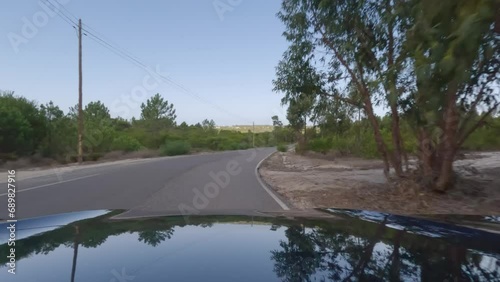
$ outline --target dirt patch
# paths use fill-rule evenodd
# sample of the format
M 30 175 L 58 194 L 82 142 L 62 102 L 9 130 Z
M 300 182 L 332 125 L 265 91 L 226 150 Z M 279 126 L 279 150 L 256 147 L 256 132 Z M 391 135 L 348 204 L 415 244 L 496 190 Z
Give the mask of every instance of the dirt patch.
M 500 152 L 488 153 L 475 153 L 469 158 L 467 153 L 454 165 L 457 173 L 456 188 L 444 195 L 422 190 L 409 181 L 403 181 L 396 184 L 389 184 L 384 177 L 381 160 L 370 160 L 355 158 L 337 158 L 327 157 L 310 154 L 303 156 L 290 152 L 283 153 L 278 152 L 266 160 L 259 171 L 265 181 L 297 208 L 301 209 L 320 208 L 346 208 L 382 211 L 397 214 L 500 214 Z

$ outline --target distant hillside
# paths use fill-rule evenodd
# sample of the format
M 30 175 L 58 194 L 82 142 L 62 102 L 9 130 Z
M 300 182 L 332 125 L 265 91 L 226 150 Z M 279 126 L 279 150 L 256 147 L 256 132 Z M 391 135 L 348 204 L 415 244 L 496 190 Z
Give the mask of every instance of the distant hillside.
M 217 126 L 218 129 L 235 131 L 244 132 L 252 131 L 253 126 L 251 125 L 235 125 L 231 126 Z M 255 131 L 256 133 L 267 132 L 272 132 L 274 126 L 270 125 L 255 125 Z

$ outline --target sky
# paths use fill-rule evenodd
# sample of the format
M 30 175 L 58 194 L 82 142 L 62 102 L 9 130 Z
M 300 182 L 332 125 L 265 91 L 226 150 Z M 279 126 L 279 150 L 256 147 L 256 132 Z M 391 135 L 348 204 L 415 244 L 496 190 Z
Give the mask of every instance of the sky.
M 281 94 L 272 91 L 272 81 L 275 77 L 275 67 L 288 45 L 282 35 L 285 26 L 275 17 L 280 8 L 280 0 L 173 0 L 169 1 L 26 0 L 22 1 L 1 1 L 0 10 L 0 90 L 13 90 L 17 94 L 42 103 L 52 101 L 66 112 L 78 102 L 78 39 L 76 30 L 70 20 L 82 19 L 87 35 L 83 37 L 83 103 L 100 100 L 108 107 L 113 117 L 120 116 L 128 119 L 140 116 L 140 104 L 158 92 L 175 106 L 178 124 L 184 121 L 190 124 L 213 118 L 217 125 L 272 124 L 270 116 L 277 115 L 284 121 L 286 109 L 280 106 Z M 106 43 L 126 51 L 151 69 L 147 71 L 104 47 Z M 69 19 L 58 16 L 48 6 L 70 16 Z M 170 80 L 160 79 L 154 72 L 159 73 Z M 42 3 L 50 1 L 54 6 Z

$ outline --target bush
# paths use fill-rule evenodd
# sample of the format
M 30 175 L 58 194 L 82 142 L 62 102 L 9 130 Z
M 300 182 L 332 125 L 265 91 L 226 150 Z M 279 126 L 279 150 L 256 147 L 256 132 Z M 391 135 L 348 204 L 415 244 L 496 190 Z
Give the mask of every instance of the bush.
M 332 141 L 327 138 L 317 138 L 319 139 L 314 139 L 309 142 L 309 149 L 313 151 L 318 152 L 325 154 L 332 148 Z
M 168 141 L 161 147 L 161 154 L 165 156 L 169 156 L 182 155 L 188 154 L 190 152 L 191 148 L 190 144 L 184 141 L 176 140 L 178 141 L 170 141 L 166 140 Z
M 283 144 L 279 144 L 277 147 L 277 150 L 281 152 L 287 152 L 287 146 Z
M 141 148 L 141 144 L 134 138 L 129 136 L 123 135 L 121 135 L 114 139 L 112 145 L 112 150 L 130 152 L 137 151 Z

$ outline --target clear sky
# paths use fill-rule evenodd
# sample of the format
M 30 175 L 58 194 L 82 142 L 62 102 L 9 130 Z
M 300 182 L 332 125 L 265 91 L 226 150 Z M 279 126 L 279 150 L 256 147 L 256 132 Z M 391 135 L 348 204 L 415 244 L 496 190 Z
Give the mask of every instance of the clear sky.
M 159 84 L 144 71 L 90 39 L 90 35 L 83 37 L 83 85 L 84 103 L 100 100 L 108 106 L 112 115 L 128 118 L 140 116 L 140 103 L 158 92 L 176 107 L 178 122 L 196 123 L 206 118 L 215 120 L 218 125 L 251 124 L 271 124 L 271 116 L 277 115 L 284 120 L 286 110 L 280 106 L 280 94 L 272 92 L 272 81 L 275 76 L 275 67 L 288 45 L 281 35 L 284 29 L 282 24 L 276 17 L 281 1 L 275 0 L 174 0 L 170 1 L 68 0 L 57 0 L 71 13 L 95 30 L 91 32 L 101 38 L 130 52 L 147 65 L 171 78 L 177 86 L 163 82 Z M 4 1 L 0 4 L 0 89 L 14 91 L 18 94 L 43 103 L 51 100 L 65 111 L 78 102 L 78 41 L 75 29 L 67 22 L 55 15 L 38 0 Z M 60 5 L 54 0 L 49 0 L 55 5 Z

